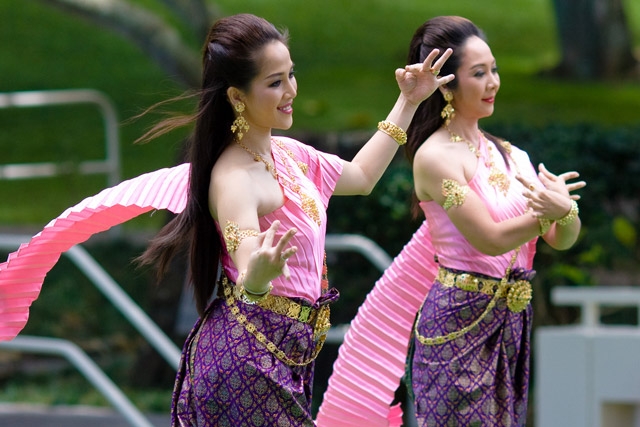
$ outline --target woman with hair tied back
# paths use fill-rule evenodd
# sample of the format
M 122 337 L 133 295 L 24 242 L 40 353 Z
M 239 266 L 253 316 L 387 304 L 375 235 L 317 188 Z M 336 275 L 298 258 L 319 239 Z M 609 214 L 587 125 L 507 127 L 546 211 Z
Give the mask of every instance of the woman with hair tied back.
M 451 82 L 453 76 L 437 77 L 451 51 L 432 51 L 419 63 L 395 71 L 401 93 L 391 112 L 350 163 L 289 138 L 272 136 L 272 129 L 289 129 L 292 125 L 293 103 L 298 91 L 286 36 L 265 20 L 246 13 L 221 19 L 213 25 L 204 44 L 202 86 L 187 158 L 191 165 L 187 207 L 158 233 L 138 262 L 158 266 L 162 275 L 170 259 L 183 245 L 188 244 L 190 277 L 200 318 L 186 340 L 176 380 L 172 406 L 173 426 L 312 426 L 311 395 L 314 362 L 329 327 L 329 306 L 339 295 L 327 286 L 324 259 L 326 208 L 331 195 L 369 194 L 406 138 L 405 131 L 418 105 L 441 85 Z M 161 122 L 143 138 L 148 139 L 187 122 L 180 117 Z
M 414 215 L 424 212 L 425 221 L 377 282 L 359 310 L 340 350 L 318 417 L 318 424 L 352 426 L 363 425 L 365 419 L 372 425 L 399 425 L 400 415 L 397 406 L 390 407 L 403 370 L 414 402 L 419 427 L 488 426 L 522 426 L 526 424 L 532 311 L 530 303 L 532 268 L 538 237 L 542 237 L 553 249 L 564 250 L 574 245 L 581 227 L 575 190 L 585 187 L 584 181 L 568 183 L 579 176 L 575 171 L 554 175 L 540 163 L 537 173 L 525 152 L 479 128 L 479 120 L 492 115 L 500 83 L 496 62 L 482 32 L 470 20 L 450 15 L 431 18 L 418 28 L 410 43 L 408 63 L 420 63 L 434 50 L 451 49 L 453 53 L 439 71 L 456 76 L 419 106 L 407 131 L 406 154 L 412 164 L 415 190 Z M 365 366 L 375 366 L 375 376 L 352 381 Z M 338 408 L 350 408 L 338 415 Z

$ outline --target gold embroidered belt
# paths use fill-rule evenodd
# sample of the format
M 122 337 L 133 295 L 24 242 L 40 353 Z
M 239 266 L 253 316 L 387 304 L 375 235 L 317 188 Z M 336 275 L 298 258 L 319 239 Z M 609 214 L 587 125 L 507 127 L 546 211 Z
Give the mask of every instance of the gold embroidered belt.
M 467 326 L 459 330 L 451 332 L 445 335 L 433 337 L 426 337 L 420 334 L 418 328 L 420 322 L 422 307 L 420 308 L 414 328 L 415 337 L 423 344 L 429 346 L 443 344 L 458 338 L 462 336 L 480 324 L 480 323 L 494 307 L 500 298 L 506 298 L 508 309 L 514 313 L 518 313 L 526 309 L 531 300 L 532 292 L 531 283 L 527 280 L 508 280 L 511 272 L 511 267 L 508 268 L 507 273 L 501 280 L 492 279 L 464 272 L 456 272 L 440 267 L 438 271 L 437 281 L 447 288 L 455 287 L 468 292 L 478 292 L 492 297 L 482 314 Z
M 289 298 L 270 294 L 260 301 L 253 304 L 270 311 L 313 326 L 316 347 L 309 359 L 302 362 L 297 362 L 287 357 L 285 353 L 277 348 L 274 343 L 268 340 L 264 334 L 256 329 L 255 325 L 249 322 L 245 315 L 241 313 L 236 302 L 242 302 L 242 288 L 233 284 L 224 276 L 221 282 L 225 300 L 227 304 L 239 323 L 243 324 L 246 330 L 253 335 L 266 346 L 269 351 L 286 364 L 293 366 L 303 366 L 312 362 L 317 356 L 324 343 L 326 335 L 330 328 L 330 308 L 328 304 L 322 305 L 317 308 L 297 303 Z
M 487 278 L 469 273 L 457 273 L 444 268 L 440 267 L 438 271 L 437 280 L 445 287 L 456 287 L 462 290 L 470 292 L 479 292 L 489 296 L 504 297 L 507 299 L 507 306 L 511 311 L 516 313 L 524 310 L 530 302 L 532 294 L 532 290 L 530 282 L 526 280 L 509 281 Z

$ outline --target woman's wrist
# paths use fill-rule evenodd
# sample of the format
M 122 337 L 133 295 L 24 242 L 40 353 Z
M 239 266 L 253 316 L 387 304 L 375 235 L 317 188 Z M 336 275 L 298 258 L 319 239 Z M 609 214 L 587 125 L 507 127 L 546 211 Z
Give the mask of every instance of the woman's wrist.
M 258 286 L 254 284 L 247 284 L 246 277 L 246 272 L 242 272 L 237 280 L 237 284 L 241 286 L 242 289 L 243 299 L 247 302 L 255 303 L 260 301 L 267 297 L 273 288 L 273 285 L 271 281 L 269 281 L 265 284 L 261 286 Z
M 411 122 L 420 104 L 421 103 L 415 103 L 408 99 L 404 94 L 400 93 L 400 94 L 393 107 L 386 119 L 393 122 L 403 129 L 407 129 Z

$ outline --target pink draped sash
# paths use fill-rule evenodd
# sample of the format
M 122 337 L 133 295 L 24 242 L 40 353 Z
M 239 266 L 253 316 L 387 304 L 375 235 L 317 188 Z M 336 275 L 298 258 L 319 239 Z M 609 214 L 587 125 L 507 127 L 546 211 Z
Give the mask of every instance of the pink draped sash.
M 74 245 L 85 241 L 94 234 L 101 232 L 151 210 L 158 209 L 167 209 L 175 213 L 181 212 L 186 207 L 190 166 L 186 163 L 175 167 L 159 170 L 133 178 L 85 199 L 78 204 L 66 210 L 62 214 L 45 226 L 43 230 L 10 254 L 6 262 L 0 264 L 0 341 L 12 340 L 24 327 L 29 317 L 29 308 L 39 294 L 46 275 L 55 265 L 62 253 Z
M 390 407 L 404 372 L 406 356 L 414 318 L 421 304 L 433 283 L 437 269 L 434 259 L 434 249 L 431 244 L 427 222 L 425 220 L 412 238 L 377 282 L 358 311 L 341 346 L 317 418 L 318 427 L 358 426 L 377 427 L 398 426 L 402 425 L 402 413 L 399 406 Z

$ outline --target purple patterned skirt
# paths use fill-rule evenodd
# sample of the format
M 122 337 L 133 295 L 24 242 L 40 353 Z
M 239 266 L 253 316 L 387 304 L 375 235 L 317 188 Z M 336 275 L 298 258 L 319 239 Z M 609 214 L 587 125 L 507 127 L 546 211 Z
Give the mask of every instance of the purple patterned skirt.
M 311 399 L 314 362 L 299 366 L 291 366 L 281 361 L 237 320 L 224 298 L 216 298 L 209 307 L 203 319 L 199 319 L 185 342 L 174 388 L 172 403 L 172 426 L 231 426 L 235 427 L 274 426 L 282 427 L 315 426 L 311 412 Z M 235 302 L 240 312 L 259 331 L 291 360 L 303 364 L 311 358 L 316 347 L 313 325 L 293 319 L 255 305 Z M 317 301 L 314 307 L 328 304 L 338 299 L 337 291 L 331 289 Z
M 478 325 L 459 337 L 441 344 L 425 345 L 415 337 L 410 369 L 418 425 L 422 427 L 486 426 L 524 426 L 526 422 L 529 372 L 530 337 L 532 309 L 530 304 L 518 314 L 510 311 L 504 298 L 498 298 L 496 304 Z M 449 288 L 436 280 L 428 295 L 421 310 L 417 331 L 423 337 L 434 337 L 443 336 L 466 327 L 483 314 L 492 297 L 481 292 L 466 291 L 454 286 Z

